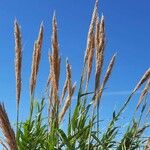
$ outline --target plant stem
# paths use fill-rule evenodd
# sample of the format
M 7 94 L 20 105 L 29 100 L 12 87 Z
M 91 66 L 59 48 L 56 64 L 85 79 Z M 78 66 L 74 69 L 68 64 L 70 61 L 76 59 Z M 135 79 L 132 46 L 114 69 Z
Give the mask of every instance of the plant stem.
M 17 123 L 16 130 L 16 140 L 18 143 L 18 137 L 19 139 L 18 134 L 18 130 L 19 118 L 19 103 L 17 106 L 17 113 L 16 111 L 17 115 L 16 122 Z

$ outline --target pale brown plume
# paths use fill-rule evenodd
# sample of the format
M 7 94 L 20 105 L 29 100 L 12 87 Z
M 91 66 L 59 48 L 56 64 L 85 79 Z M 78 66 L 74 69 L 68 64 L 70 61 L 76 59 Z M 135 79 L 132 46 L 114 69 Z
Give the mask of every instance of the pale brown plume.
M 50 83 L 51 87 L 50 85 L 50 89 L 49 106 L 49 115 L 50 113 L 50 109 L 51 111 L 50 107 L 51 109 L 52 107 L 52 112 L 51 116 L 52 116 L 51 118 L 54 119 L 55 119 L 58 112 L 60 100 L 59 99 L 59 91 L 58 93 L 59 85 L 60 68 L 61 57 L 60 59 L 59 52 L 58 38 L 57 31 L 57 22 L 56 17 L 54 12 L 52 24 L 52 35 L 51 39 L 52 47 L 52 53 L 50 55 L 50 68 L 51 70 L 49 75 Z M 50 117 L 50 114 L 49 116 Z
M 52 65 L 51 67 L 52 63 L 51 54 L 49 52 L 48 56 L 49 62 L 49 67 L 50 65 L 49 69 L 49 73 L 46 85 L 45 92 L 45 94 L 48 90 L 49 89 L 52 78 L 52 75 L 51 71 Z
M 89 54 L 87 62 L 87 82 L 90 82 L 89 81 L 92 69 L 93 60 L 94 54 L 95 43 L 94 42 L 94 32 L 91 36 L 91 42 Z M 89 83 L 87 83 L 87 84 L 88 84 Z
M 0 103 L 0 128 L 1 128 L 3 133 L 5 137 L 5 139 L 8 145 L 10 150 L 17 150 L 17 146 L 16 141 L 15 134 L 11 126 L 6 112 L 5 109 L 4 105 Z
M 66 59 L 66 78 L 63 88 L 62 92 L 61 101 L 62 102 L 67 91 L 68 83 L 69 82 L 71 81 L 69 81 L 71 78 L 71 68 L 69 64 L 68 59 Z
M 72 87 L 72 82 L 71 81 L 72 77 L 71 72 L 71 67 L 67 59 L 66 61 L 66 70 L 67 74 L 66 81 L 67 79 L 66 83 L 67 87 L 65 87 L 65 91 L 69 92 L 68 93 L 68 94 L 65 101 L 64 105 L 60 113 L 59 114 L 59 122 L 60 122 L 65 114 L 71 103 L 71 101 L 76 85 L 75 83 Z
M 98 91 L 100 83 L 100 79 L 103 65 L 104 59 L 104 55 L 105 39 L 105 35 L 104 20 L 104 16 L 102 16 L 101 19 L 100 23 L 98 18 L 97 17 L 96 26 L 96 32 L 95 39 L 96 55 L 96 65 L 95 80 L 95 94 Z
M 132 93 L 134 93 L 142 86 L 140 85 L 144 85 L 142 84 L 150 78 L 150 67 L 145 73 L 143 76 L 134 89 Z
M 51 67 L 53 75 L 53 80 L 54 84 L 53 87 L 54 85 L 57 91 L 58 89 L 59 83 L 60 67 L 60 63 L 59 50 L 58 43 L 57 28 L 57 22 L 55 14 L 54 13 L 53 20 L 53 25 L 52 40 L 52 69 Z
M 16 84 L 16 95 L 17 107 L 19 107 L 20 98 L 21 92 L 21 73 L 22 57 L 22 47 L 21 38 L 21 34 L 19 25 L 15 19 L 14 28 L 15 44 L 15 68 Z
M 33 95 L 36 83 L 38 71 L 39 70 L 39 66 L 41 55 L 41 51 L 43 39 L 43 35 L 44 29 L 43 24 L 41 24 L 39 34 L 37 39 L 34 44 L 34 48 L 32 58 L 32 65 L 31 70 L 30 85 L 30 93 L 31 97 Z
M 150 79 L 149 79 L 146 84 L 140 95 L 140 96 L 136 109 L 137 110 L 142 102 L 144 98 L 148 93 L 150 88 Z
M 59 55 L 58 41 L 57 34 L 57 23 L 55 14 L 54 13 L 52 25 L 53 26 L 52 35 L 51 41 L 52 43 L 52 54 L 50 56 L 50 60 L 51 72 L 50 76 L 51 80 L 51 89 L 53 92 L 52 95 L 53 99 L 52 97 L 53 104 L 57 103 L 57 105 L 59 104 L 58 93 L 59 82 L 60 68 L 60 60 L 61 62 Z M 53 90 L 52 89 L 53 87 Z
M 66 112 L 71 104 L 71 100 L 74 93 L 76 87 L 76 83 L 75 82 L 71 89 L 71 94 L 70 96 L 68 92 L 68 94 L 66 100 L 62 109 L 60 113 L 59 114 L 59 121 L 60 123 L 63 118 Z
M 93 42 L 94 27 L 95 27 L 97 13 L 98 5 L 98 1 L 96 1 L 94 9 L 92 16 L 92 17 L 89 29 L 87 37 L 87 45 L 84 58 L 84 62 L 85 64 L 88 60 L 88 59 L 91 49 Z
M 103 91 L 108 80 L 110 76 L 115 62 L 116 56 L 116 55 L 115 53 L 111 59 L 106 72 L 101 86 L 98 92 L 96 93 L 95 98 L 94 107 L 96 107 L 96 106 L 99 102 L 101 98 Z

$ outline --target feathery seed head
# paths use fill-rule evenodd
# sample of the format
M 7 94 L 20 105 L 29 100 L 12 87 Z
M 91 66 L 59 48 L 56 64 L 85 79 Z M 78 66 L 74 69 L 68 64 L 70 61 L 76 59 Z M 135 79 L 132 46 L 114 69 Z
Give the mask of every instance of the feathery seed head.
M 33 95 L 36 83 L 38 71 L 39 70 L 39 66 L 41 55 L 41 51 L 42 47 L 43 37 L 44 29 L 43 24 L 41 24 L 39 32 L 38 37 L 34 44 L 34 48 L 32 58 L 32 65 L 31 70 L 30 85 L 30 95 Z
M 92 69 L 93 60 L 94 54 L 94 50 L 95 46 L 94 41 L 94 32 L 91 36 L 91 43 L 90 47 L 91 45 L 90 49 L 87 63 L 87 82 L 89 82 L 90 76 Z
M 95 92 L 99 89 L 100 81 L 100 77 L 102 70 L 104 59 L 104 55 L 105 39 L 105 35 L 104 22 L 104 18 L 102 15 L 101 20 L 101 21 L 100 23 L 98 18 L 97 17 L 96 30 L 95 40 L 96 54 L 96 65 L 95 80 Z
M 106 73 L 104 77 L 104 79 L 100 88 L 97 92 L 96 90 L 95 97 L 94 107 L 96 107 L 96 106 L 99 102 L 101 97 L 106 84 L 110 76 L 115 62 L 116 56 L 116 54 L 114 54 L 110 61 L 109 65 L 108 66 Z
M 96 1 L 94 9 L 92 16 L 92 17 L 89 29 L 87 39 L 87 45 L 84 58 L 84 63 L 86 63 L 88 59 L 89 54 L 91 49 L 92 39 L 93 41 L 92 37 L 94 33 L 94 28 L 95 26 L 97 13 L 98 1 Z
M 53 24 L 52 22 L 53 27 L 52 36 L 52 71 L 53 69 L 52 73 L 53 71 L 54 83 L 57 91 L 58 89 L 59 80 L 60 68 L 60 58 L 58 54 L 59 54 L 58 42 L 57 33 L 57 23 L 55 14 L 54 12 L 53 20 Z
M 65 102 L 63 107 L 60 113 L 59 114 L 59 122 L 61 122 L 61 121 L 69 107 L 70 106 L 72 97 L 74 93 L 76 87 L 76 83 L 74 83 L 74 84 L 71 88 L 71 94 L 70 96 L 68 91 L 68 95 Z
M 10 149 L 11 150 L 17 150 L 17 146 L 14 132 L 11 126 L 6 112 L 5 109 L 4 105 L 0 103 L 0 128 L 1 128 L 3 133 L 5 137 L 5 139 Z
M 17 107 L 19 106 L 20 97 L 21 91 L 21 73 L 22 57 L 22 47 L 21 38 L 21 34 L 19 25 L 15 19 L 14 28 L 15 44 L 15 68 L 16 84 L 16 93 Z
M 150 86 L 150 79 L 149 79 L 146 84 L 140 95 L 140 96 L 136 109 L 137 110 L 142 102 L 144 98 L 147 94 L 149 92 Z
M 116 54 L 114 54 L 108 66 L 105 77 L 104 78 L 104 82 L 103 80 L 104 87 L 105 85 L 108 80 L 110 76 L 115 62 L 116 56 Z
M 140 88 L 142 84 L 150 78 L 150 67 L 145 73 L 143 76 L 134 89 L 133 92 L 134 93 Z
M 68 84 L 71 84 L 67 82 L 71 82 L 69 81 L 71 78 L 71 67 L 69 66 L 68 57 L 66 60 L 66 78 L 63 88 L 62 92 L 61 101 L 63 100 L 66 93 L 67 92 Z M 70 89 L 69 88 L 69 90 L 70 90 Z

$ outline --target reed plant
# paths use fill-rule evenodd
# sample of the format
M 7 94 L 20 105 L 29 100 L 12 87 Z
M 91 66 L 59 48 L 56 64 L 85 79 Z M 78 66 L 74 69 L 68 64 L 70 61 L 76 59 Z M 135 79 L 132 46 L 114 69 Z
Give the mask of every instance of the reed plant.
M 16 19 L 14 24 L 15 46 L 15 64 L 16 86 L 16 103 L 17 107 L 16 132 L 15 134 L 14 130 L 11 125 L 3 103 L 0 103 L 0 127 L 4 136 L 4 137 L 0 139 L 0 143 L 4 149 L 11 150 L 75 150 L 130 150 L 143 149 L 147 150 L 150 149 L 150 136 L 145 137 L 146 129 L 149 129 L 149 122 L 145 122 L 143 121 L 147 116 L 145 112 L 150 112 L 147 108 L 147 96 L 150 89 L 150 68 L 146 71 L 127 99 L 125 101 L 122 107 L 117 111 L 112 111 L 112 117 L 110 120 L 108 125 L 104 131 L 100 129 L 100 119 L 101 117 L 99 113 L 103 93 L 114 67 L 116 59 L 116 54 L 113 55 L 103 77 L 102 73 L 104 65 L 105 47 L 106 43 L 105 30 L 105 20 L 103 14 L 100 18 L 98 11 L 98 0 L 96 1 L 87 37 L 87 42 L 80 82 L 78 90 L 75 83 L 72 82 L 72 70 L 68 59 L 66 59 L 66 77 L 63 88 L 61 90 L 59 85 L 61 68 L 61 58 L 59 54 L 58 29 L 57 20 L 54 12 L 52 24 L 51 49 L 52 50 L 48 57 L 49 59 L 50 69 L 43 97 L 36 103 L 34 94 L 37 80 L 44 36 L 44 28 L 43 23 L 41 24 L 38 37 L 34 44 L 32 60 L 31 73 L 29 87 L 30 85 L 30 113 L 24 122 L 19 119 L 19 108 L 22 83 L 22 43 L 20 27 Z M 121 121 L 121 116 L 136 92 L 144 86 L 144 87 L 140 95 L 139 100 L 127 128 L 122 131 L 117 121 Z M 89 91 L 89 84 L 91 79 L 91 75 L 93 67 L 95 68 L 94 80 L 92 77 L 93 91 Z M 76 105 L 71 105 L 74 93 L 77 93 Z M 67 131 L 62 128 L 62 125 L 66 126 Z M 47 117 L 43 112 L 47 109 Z M 48 99 L 45 95 L 45 93 L 49 94 Z M 48 102 L 48 108 L 46 105 Z M 66 122 L 63 122 L 64 118 Z

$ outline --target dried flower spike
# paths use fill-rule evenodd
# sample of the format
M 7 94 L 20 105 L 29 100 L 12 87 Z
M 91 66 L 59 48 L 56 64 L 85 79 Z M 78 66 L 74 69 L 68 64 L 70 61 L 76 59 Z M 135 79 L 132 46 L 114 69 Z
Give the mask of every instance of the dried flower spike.
M 101 17 L 101 21 L 99 24 L 99 20 L 97 17 L 96 28 L 95 42 L 96 52 L 96 66 L 95 81 L 95 94 L 99 88 L 100 82 L 100 78 L 102 70 L 104 59 L 104 54 L 105 40 L 105 36 L 104 21 L 104 16 Z
M 68 59 L 66 59 L 66 78 L 63 88 L 62 93 L 61 100 L 62 102 L 67 91 L 68 83 L 71 78 L 71 68 L 68 62 Z
M 94 29 L 96 21 L 97 11 L 98 7 L 97 9 L 98 5 L 98 1 L 96 1 L 94 9 L 92 16 L 92 17 L 89 29 L 87 39 L 87 45 L 84 58 L 84 62 L 85 64 L 88 60 L 89 54 L 91 50 L 91 46 L 93 42 L 93 38 L 92 37 L 94 33 Z
M 144 98 L 147 94 L 149 92 L 150 86 L 150 79 L 149 79 L 146 84 L 143 90 L 142 91 L 137 105 L 136 110 L 138 109 Z
M 11 150 L 17 150 L 17 147 L 15 135 L 13 130 L 11 126 L 6 112 L 5 109 L 4 105 L 0 103 L 0 128 L 1 128 L 3 133 L 5 137 L 5 139 L 10 149 Z
M 72 97 L 74 93 L 76 87 L 76 83 L 72 86 L 71 95 L 68 94 L 68 95 L 66 99 L 65 103 L 59 115 L 59 122 L 61 122 L 61 121 L 69 107 L 70 106 Z
M 31 97 L 33 95 L 36 83 L 37 76 L 38 72 L 39 66 L 41 55 L 41 51 L 43 39 L 43 34 L 44 30 L 43 28 L 43 24 L 41 24 L 39 34 L 37 39 L 34 44 L 34 48 L 33 52 L 32 61 L 31 73 L 30 82 L 30 93 Z
M 15 67 L 16 83 L 16 93 L 17 107 L 19 106 L 20 97 L 21 93 L 21 72 L 22 56 L 22 50 L 21 35 L 20 28 L 16 20 L 15 19 L 14 28 L 15 44 Z
M 114 54 L 108 66 L 106 73 L 104 77 L 104 79 L 100 88 L 98 92 L 96 93 L 95 98 L 94 106 L 95 108 L 97 104 L 98 104 L 101 97 L 106 84 L 110 76 L 115 62 L 116 54 Z
M 143 76 L 134 89 L 133 92 L 134 93 L 138 90 L 145 81 L 150 78 L 150 67 L 145 73 Z

